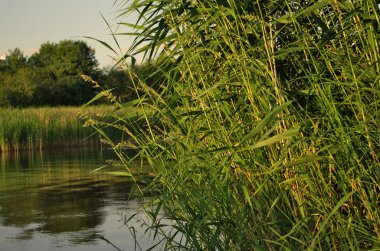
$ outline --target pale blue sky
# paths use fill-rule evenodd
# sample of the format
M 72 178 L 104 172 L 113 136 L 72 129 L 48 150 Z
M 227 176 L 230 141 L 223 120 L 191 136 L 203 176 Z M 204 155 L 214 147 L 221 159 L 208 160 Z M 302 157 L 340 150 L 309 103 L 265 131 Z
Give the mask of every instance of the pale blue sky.
M 109 55 L 115 56 L 111 51 L 97 42 L 83 38 L 83 36 L 88 36 L 103 40 L 114 46 L 112 38 L 106 24 L 103 20 L 100 13 L 113 25 L 113 29 L 116 29 L 120 18 L 116 18 L 117 14 L 118 6 L 113 6 L 114 0 L 0 0 L 0 56 L 6 53 L 9 49 L 13 49 L 17 47 L 23 50 L 26 56 L 34 52 L 39 48 L 41 44 L 48 41 L 53 42 L 58 42 L 65 39 L 82 40 L 86 41 L 96 52 L 96 56 L 101 66 L 111 65 L 113 62 Z M 124 36 L 118 39 L 123 49 L 129 48 L 132 38 Z M 124 18 L 123 21 L 131 21 L 133 17 Z M 119 31 L 126 31 L 126 27 Z

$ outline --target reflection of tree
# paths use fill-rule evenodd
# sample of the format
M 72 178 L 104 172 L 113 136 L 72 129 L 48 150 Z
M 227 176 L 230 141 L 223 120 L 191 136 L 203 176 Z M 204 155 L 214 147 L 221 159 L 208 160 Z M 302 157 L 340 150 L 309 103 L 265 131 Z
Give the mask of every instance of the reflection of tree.
M 57 165 L 41 165 L 41 159 L 35 158 L 32 162 L 39 165 L 33 167 L 30 163 L 26 165 L 28 168 L 17 166 L 26 164 L 21 157 L 5 162 L 19 167 L 6 168 L 0 177 L 0 213 L 1 225 L 25 228 L 17 238 L 22 239 L 31 239 L 37 231 L 49 234 L 55 234 L 66 233 L 73 236 L 70 240 L 74 243 L 87 243 L 96 240 L 98 233 L 96 227 L 102 224 L 105 216 L 104 208 L 107 200 L 122 199 L 114 194 L 119 192 L 124 200 L 129 195 L 131 183 L 122 178 L 100 176 L 102 175 L 89 174 L 88 166 L 78 165 L 79 161 L 71 159 L 64 167 Z M 79 231 L 81 232 L 79 237 L 74 234 Z
M 24 237 L 29 236 L 36 230 L 42 232 L 52 234 L 67 232 L 74 232 L 93 229 L 102 224 L 105 216 L 102 208 L 106 205 L 105 201 L 114 191 L 111 186 L 129 188 L 129 184 L 121 181 L 113 184 L 105 180 L 83 179 L 81 180 L 56 182 L 40 192 L 36 193 L 29 193 L 20 192 L 8 197 L 4 197 L 0 199 L 0 214 L 3 219 L 2 225 L 11 226 L 24 227 L 34 223 L 38 223 L 38 227 L 34 229 L 29 229 L 24 233 Z M 95 233 L 87 235 L 93 239 L 95 237 Z M 86 240 L 91 242 L 91 239 Z
M 40 230 L 44 232 L 53 233 L 69 232 L 90 229 L 102 224 L 104 216 L 101 210 L 103 205 L 102 201 L 106 196 L 106 194 L 101 192 L 97 194 L 96 190 L 82 190 L 75 191 L 69 190 L 65 191 L 62 189 L 54 189 L 40 194 L 39 198 L 41 215 L 38 220 L 41 224 Z
M 35 213 L 35 209 L 39 207 L 35 198 L 36 196 L 31 194 L 21 193 L 23 192 L 18 192 L 8 196 L 2 196 L 0 199 L 0 214 L 2 217 L 2 225 L 9 226 L 13 226 L 22 227 L 27 225 L 33 223 L 36 216 Z

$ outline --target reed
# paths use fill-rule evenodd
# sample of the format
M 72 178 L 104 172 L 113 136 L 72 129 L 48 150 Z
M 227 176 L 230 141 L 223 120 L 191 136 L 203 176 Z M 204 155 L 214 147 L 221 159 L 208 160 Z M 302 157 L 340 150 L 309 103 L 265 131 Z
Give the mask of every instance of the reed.
M 150 228 L 165 236 L 162 244 L 165 249 L 204 250 L 378 250 L 380 246 L 380 151 L 380 78 L 379 7 L 374 0 L 344 1 L 169 1 L 137 0 L 128 8 L 122 0 L 120 15 L 138 10 L 140 14 L 135 42 L 128 54 L 143 53 L 159 65 L 158 74 L 165 76 L 158 93 L 146 85 L 143 78 L 135 82 L 135 89 L 140 98 L 128 107 L 114 102 L 127 115 L 129 108 L 148 107 L 153 113 L 141 114 L 142 126 L 129 120 L 117 119 L 114 124 L 133 139 L 138 152 L 134 157 L 119 145 L 112 144 L 126 168 L 138 158 L 149 163 L 156 174 L 147 191 L 156 195 L 151 203 L 154 209 L 145 208 L 154 221 Z M 158 213 L 163 207 L 173 227 L 171 232 L 166 231 Z
M 0 108 L 0 152 L 26 150 L 41 149 L 47 147 L 64 147 L 80 145 L 95 144 L 99 144 L 99 138 L 93 135 L 95 131 L 91 126 L 83 127 L 84 116 L 87 120 L 91 116 L 101 116 L 112 111 L 114 107 L 108 106 L 94 106 L 85 108 L 77 107 L 52 107 L 30 108 L 21 109 L 11 108 Z

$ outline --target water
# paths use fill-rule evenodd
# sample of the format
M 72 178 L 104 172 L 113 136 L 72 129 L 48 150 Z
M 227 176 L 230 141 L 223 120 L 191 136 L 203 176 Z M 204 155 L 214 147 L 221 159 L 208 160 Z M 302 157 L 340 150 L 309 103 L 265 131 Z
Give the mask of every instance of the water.
M 141 250 L 145 250 L 152 245 L 153 241 L 147 234 L 143 234 L 145 229 L 142 223 L 147 219 L 141 211 L 145 199 L 130 199 L 130 194 L 133 183 L 126 177 L 119 177 L 97 173 L 91 173 L 91 171 L 103 165 L 105 160 L 112 157 L 110 152 L 105 152 L 98 149 L 74 149 L 72 150 L 48 151 L 41 153 L 25 153 L 14 155 L 0 155 L 0 251 L 25 250 L 31 251 L 56 250 L 84 251 L 111 250 L 135 250 L 135 239 L 125 224 L 123 220 L 137 213 L 136 217 L 130 222 L 129 227 L 133 227 L 137 232 L 137 240 Z

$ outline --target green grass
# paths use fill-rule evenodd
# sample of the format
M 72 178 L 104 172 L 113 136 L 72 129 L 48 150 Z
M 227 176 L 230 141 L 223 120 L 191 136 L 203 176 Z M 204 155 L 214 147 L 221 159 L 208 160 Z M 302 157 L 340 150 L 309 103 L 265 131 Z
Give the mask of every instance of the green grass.
M 61 147 L 92 144 L 99 144 L 99 137 L 95 136 L 89 137 L 96 131 L 90 126 L 84 127 L 84 119 L 88 119 L 93 116 L 98 117 L 103 114 L 111 112 L 114 108 L 110 106 L 95 106 L 86 108 L 74 107 L 52 107 L 30 108 L 21 109 L 9 108 L 0 108 L 0 152 L 39 149 L 47 147 Z
M 116 119 L 114 125 L 132 138 L 138 153 L 133 157 L 119 144 L 112 144 L 126 168 L 138 158 L 149 163 L 155 173 L 155 178 L 149 182 L 148 192 L 156 195 L 146 211 L 154 220 L 151 228 L 164 236 L 163 245 L 169 250 L 380 250 L 380 105 L 380 74 L 379 9 L 374 0 L 346 1 L 231 1 L 170 1 L 136 0 L 130 8 L 122 5 L 121 14 L 139 10 L 141 18 L 136 31 L 136 38 L 129 55 L 140 52 L 155 60 L 161 69 L 156 73 L 165 76 L 159 92 L 154 91 L 141 79 L 134 84 L 140 98 L 128 107 L 113 101 L 126 114 L 132 109 L 149 107 L 149 113 L 141 112 L 139 119 L 145 123 L 137 124 L 133 120 Z M 162 225 L 158 213 L 163 207 L 174 228 L 169 234 Z

